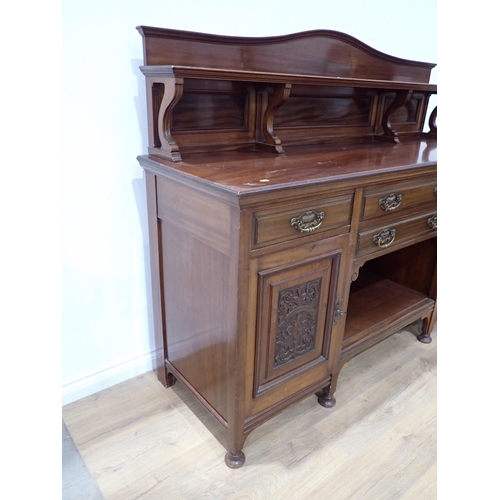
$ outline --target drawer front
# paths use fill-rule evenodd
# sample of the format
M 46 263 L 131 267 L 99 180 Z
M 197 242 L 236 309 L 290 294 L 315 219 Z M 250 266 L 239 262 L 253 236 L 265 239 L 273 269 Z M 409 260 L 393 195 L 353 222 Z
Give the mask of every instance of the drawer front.
M 254 239 L 253 244 L 255 248 L 292 239 L 304 237 L 313 233 L 319 233 L 345 226 L 348 233 L 351 218 L 353 194 L 318 200 L 313 200 L 299 204 L 288 205 L 260 211 L 254 213 Z
M 415 207 L 427 203 L 435 202 L 437 198 L 437 181 L 435 177 L 431 177 L 412 182 L 395 184 L 389 184 L 381 186 L 376 186 L 366 189 L 364 193 L 364 206 L 362 216 L 362 220 L 368 219 L 394 213 L 400 212 L 408 208 Z
M 356 257 L 364 256 L 376 252 L 383 251 L 390 247 L 396 247 L 400 244 L 412 239 L 428 234 L 436 233 L 437 229 L 437 215 L 435 211 L 432 211 L 412 217 L 398 220 L 386 221 L 386 225 L 381 225 L 358 232 L 358 244 Z

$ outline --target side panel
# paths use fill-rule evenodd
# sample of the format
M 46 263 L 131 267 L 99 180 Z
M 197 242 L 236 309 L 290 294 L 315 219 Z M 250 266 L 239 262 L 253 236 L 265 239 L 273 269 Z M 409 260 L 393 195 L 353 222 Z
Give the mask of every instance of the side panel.
M 166 334 L 166 354 L 167 365 L 223 424 L 228 421 L 228 402 L 233 391 L 231 377 L 235 348 L 237 309 L 236 291 L 237 261 L 230 256 L 236 247 L 232 242 L 238 238 L 238 223 L 232 226 L 232 222 L 238 216 L 238 209 L 218 199 L 168 180 L 158 178 L 158 213 L 161 223 L 162 271 Z
M 155 355 L 155 370 L 158 378 L 163 385 L 167 386 L 168 384 L 164 360 L 164 349 L 166 344 L 164 335 L 163 314 L 162 282 L 161 275 L 161 249 L 159 221 L 157 211 L 157 200 L 156 185 L 157 179 L 154 173 L 145 171 L 147 198 L 148 224 L 150 255 L 151 279 L 153 310 L 153 316 Z

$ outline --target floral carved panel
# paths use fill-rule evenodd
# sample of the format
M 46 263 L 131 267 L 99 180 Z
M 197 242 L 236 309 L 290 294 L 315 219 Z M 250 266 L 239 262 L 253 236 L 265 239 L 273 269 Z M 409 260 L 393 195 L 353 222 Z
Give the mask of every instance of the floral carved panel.
M 318 315 L 319 300 L 321 289 L 321 277 L 281 291 L 278 298 L 277 330 L 274 361 L 274 367 L 282 365 L 289 361 L 307 353 L 314 349 Z

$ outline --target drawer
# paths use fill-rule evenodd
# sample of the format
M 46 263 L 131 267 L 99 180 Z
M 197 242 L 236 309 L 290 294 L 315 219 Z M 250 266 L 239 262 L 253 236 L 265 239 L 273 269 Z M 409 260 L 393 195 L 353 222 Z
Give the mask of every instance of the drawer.
M 351 220 L 353 194 L 349 194 L 320 200 L 315 199 L 298 204 L 285 205 L 255 212 L 253 217 L 254 231 L 254 239 L 253 244 L 254 248 L 287 240 L 304 237 L 313 233 L 320 233 L 345 226 L 348 233 Z
M 395 247 L 414 238 L 420 237 L 426 234 L 431 234 L 437 232 L 437 216 L 436 211 L 429 211 L 419 215 L 402 219 L 397 219 L 390 221 L 385 224 L 363 230 L 358 233 L 358 243 L 356 257 L 361 257 L 376 252 L 382 251 L 390 247 Z
M 406 183 L 389 184 L 367 188 L 364 192 L 364 202 L 363 211 L 361 219 L 364 220 L 389 214 L 400 212 L 408 208 L 415 207 L 426 203 L 435 202 L 437 198 L 437 181 L 435 177 L 430 177 Z

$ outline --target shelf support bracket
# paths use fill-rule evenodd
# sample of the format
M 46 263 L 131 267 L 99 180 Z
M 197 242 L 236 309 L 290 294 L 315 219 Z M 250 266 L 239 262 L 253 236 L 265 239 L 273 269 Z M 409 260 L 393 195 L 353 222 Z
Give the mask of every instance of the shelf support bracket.
M 283 84 L 277 84 L 272 86 L 273 92 L 272 97 L 266 108 L 263 118 L 263 142 L 256 142 L 256 148 L 264 151 L 275 152 L 279 154 L 285 153 L 280 140 L 274 132 L 274 119 L 277 111 L 289 97 L 292 85 L 288 82 Z
M 429 123 L 428 121 L 429 129 L 430 129 L 428 133 L 430 135 L 436 135 L 437 137 L 437 105 L 433 110 L 429 118 Z
M 382 123 L 381 123 L 383 131 L 382 135 L 374 135 L 374 140 L 399 143 L 401 143 L 397 133 L 392 128 L 390 119 L 394 112 L 408 102 L 411 98 L 413 94 L 413 90 L 401 90 L 396 92 L 396 96 L 385 112 L 382 119 Z
M 149 142 L 148 153 L 152 155 L 163 157 L 175 162 L 182 159 L 179 151 L 179 147 L 172 135 L 173 109 L 182 96 L 183 93 L 184 79 L 177 77 L 147 77 L 147 98 L 149 103 L 148 108 L 149 113 L 148 120 Z

